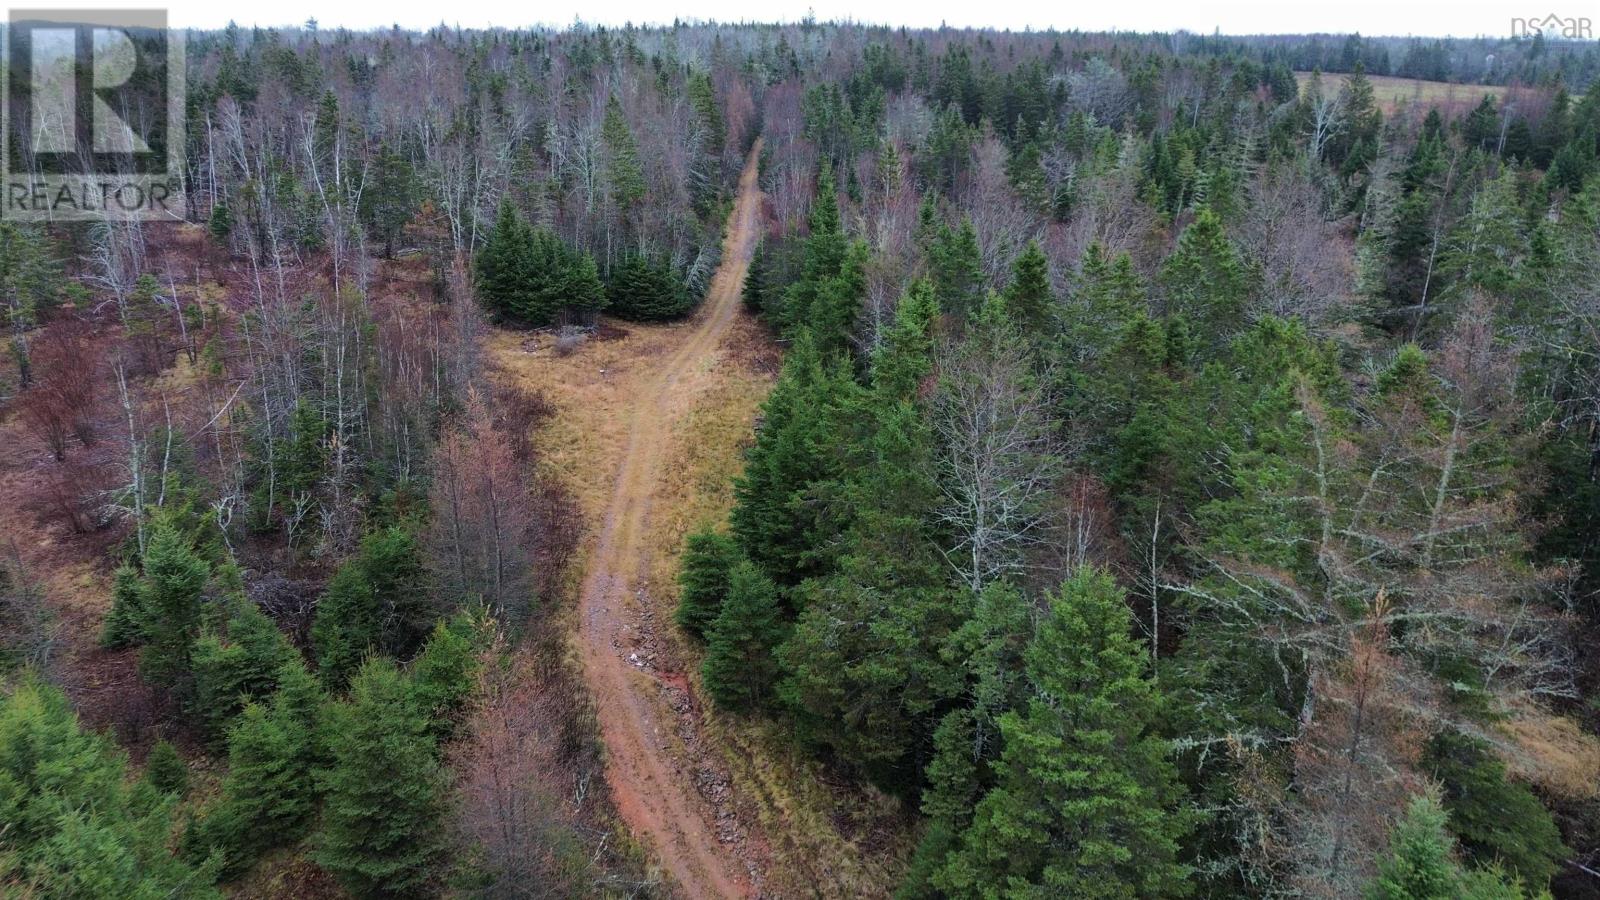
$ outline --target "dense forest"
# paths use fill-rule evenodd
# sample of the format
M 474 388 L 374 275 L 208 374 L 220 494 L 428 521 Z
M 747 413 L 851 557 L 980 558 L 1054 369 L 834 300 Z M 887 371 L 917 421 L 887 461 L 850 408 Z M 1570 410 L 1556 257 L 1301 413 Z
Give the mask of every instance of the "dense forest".
M 644 335 L 671 341 L 702 320 L 736 228 L 741 168 L 757 167 L 756 248 L 740 283 L 742 308 L 781 363 L 743 444 L 728 511 L 693 522 L 669 585 L 689 711 L 758 741 L 826 789 L 882 814 L 847 852 L 885 858 L 880 882 L 811 892 L 933 897 L 1600 897 L 1600 47 L 1591 42 L 900 30 L 807 21 L 795 24 L 417 32 L 232 29 L 188 37 L 186 222 L 0 223 L 0 281 L 8 352 L 0 382 L 0 886 L 19 897 L 406 896 L 694 896 L 659 866 L 660 838 L 634 832 L 572 634 L 594 522 L 579 482 L 607 464 L 542 385 L 508 375 L 508 352 L 571 360 L 609 385 L 604 350 Z M 750 797 L 728 814 L 787 828 Z

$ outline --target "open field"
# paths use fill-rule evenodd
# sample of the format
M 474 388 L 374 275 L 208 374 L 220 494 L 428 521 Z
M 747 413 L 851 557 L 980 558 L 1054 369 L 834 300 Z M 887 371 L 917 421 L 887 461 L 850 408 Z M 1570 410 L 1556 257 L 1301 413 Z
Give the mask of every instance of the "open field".
M 1388 76 L 1367 76 L 1373 85 L 1376 98 L 1387 114 L 1414 104 L 1423 107 L 1436 106 L 1450 109 L 1475 106 L 1487 94 L 1501 100 L 1510 89 L 1497 85 L 1461 84 Z M 1347 76 L 1341 73 L 1323 73 L 1322 77 L 1325 89 L 1331 92 L 1339 90 Z M 1302 89 L 1311 77 L 1311 72 L 1295 72 Z

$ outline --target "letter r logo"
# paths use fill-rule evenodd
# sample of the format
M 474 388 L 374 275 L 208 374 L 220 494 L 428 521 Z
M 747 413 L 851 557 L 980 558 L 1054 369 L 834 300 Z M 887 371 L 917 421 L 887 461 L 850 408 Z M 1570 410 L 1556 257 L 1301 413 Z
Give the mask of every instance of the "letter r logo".
M 78 43 L 81 29 L 42 27 L 32 29 L 32 150 L 36 153 L 72 153 L 77 149 Z M 150 148 L 106 101 L 107 92 L 126 84 L 138 69 L 138 50 L 126 32 L 114 28 L 98 27 L 88 30 L 92 55 L 91 80 L 86 101 L 92 104 L 93 153 L 134 153 L 149 152 Z

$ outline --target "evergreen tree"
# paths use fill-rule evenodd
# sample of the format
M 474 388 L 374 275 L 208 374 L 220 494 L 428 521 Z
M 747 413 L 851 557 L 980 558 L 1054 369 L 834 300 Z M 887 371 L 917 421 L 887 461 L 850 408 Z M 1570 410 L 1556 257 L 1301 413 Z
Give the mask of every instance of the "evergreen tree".
M 684 283 L 667 263 L 642 255 L 629 255 L 613 267 L 607 286 L 608 310 L 617 317 L 637 321 L 662 321 L 681 317 L 693 309 L 693 300 Z
M 601 129 L 601 140 L 605 150 L 606 176 L 612 202 L 621 210 L 627 211 L 641 199 L 645 192 L 645 180 L 639 163 L 637 145 L 614 93 L 608 98 Z
M 144 578 L 139 602 L 145 618 L 140 630 L 146 641 L 140 667 L 146 676 L 159 683 L 171 685 L 189 673 L 193 649 L 200 630 L 203 594 L 211 575 L 210 565 L 194 551 L 190 539 L 163 517 L 158 517 L 152 524 L 147 548 L 143 557 Z
M 743 551 L 765 573 L 784 586 L 796 584 L 808 576 L 825 571 L 831 543 L 826 536 L 835 531 L 824 519 L 825 509 L 806 500 L 814 486 L 834 482 L 842 472 L 841 450 L 857 420 L 861 391 L 848 368 L 819 354 L 808 332 L 802 332 L 787 355 L 778 382 L 763 405 L 763 424 L 746 459 L 745 471 L 735 483 L 736 505 L 730 516 L 731 529 Z
M 1447 816 L 1436 800 L 1420 795 L 1411 802 L 1404 817 L 1392 830 L 1390 856 L 1381 862 L 1378 875 L 1366 892 L 1369 900 L 1520 900 L 1525 896 L 1518 886 L 1505 880 L 1495 870 L 1465 871 L 1453 857 L 1453 843 L 1446 830 Z
M 501 202 L 496 220 L 475 260 L 474 270 L 475 284 L 485 306 L 498 317 L 506 318 L 518 315 L 532 306 L 527 293 L 533 281 L 531 233 L 507 197 Z
M 1049 279 L 1048 262 L 1036 241 L 1030 241 L 1014 261 L 1012 280 L 1005 294 L 1008 309 L 1024 335 L 1035 341 L 1042 339 L 1053 318 L 1053 296 Z
M 1181 791 L 1167 745 L 1156 733 L 1162 722 L 1162 698 L 1145 672 L 1146 654 L 1129 633 L 1131 621 L 1124 599 L 1110 577 L 1085 568 L 1061 586 L 1023 657 L 1032 695 L 1024 709 L 1005 713 L 999 722 L 1005 747 L 996 765 L 996 784 L 977 804 L 972 823 L 935 883 L 952 896 L 1041 895 L 1084 897 L 1177 896 L 1189 893 L 1188 868 L 1176 861 L 1178 842 L 1189 828 L 1189 818 L 1175 810 Z
M 975 314 L 982 303 L 984 287 L 984 276 L 980 251 L 975 230 L 970 220 L 963 220 L 958 229 L 940 228 L 936 241 L 928 249 L 929 272 L 940 307 L 945 314 L 964 319 Z
M 791 330 L 808 324 L 813 303 L 825 284 L 838 276 L 845 260 L 848 242 L 841 229 L 835 184 L 831 167 L 825 159 L 818 174 L 816 192 L 809 215 L 809 232 L 803 244 L 799 277 L 785 292 L 781 308 L 777 310 L 768 309 L 769 316 L 775 313 L 775 322 L 782 330 Z
M 325 698 L 318 684 L 297 659 L 286 663 L 276 675 L 279 686 L 269 705 L 258 701 L 248 704 L 229 733 L 229 766 L 218 804 L 186 835 L 185 844 L 193 855 L 220 853 L 224 863 L 223 874 L 230 877 L 242 873 L 266 850 L 298 842 L 315 813 L 318 795 L 317 770 L 324 761 L 324 733 L 319 720 Z
M 1134 316 L 1144 310 L 1146 305 L 1144 288 L 1132 265 L 1131 257 L 1125 252 L 1112 261 L 1099 243 L 1092 243 L 1085 251 L 1077 288 L 1072 297 L 1063 338 L 1066 342 L 1065 355 L 1074 367 L 1081 366 L 1110 351 Z
M 421 187 L 418 176 L 410 160 L 404 154 L 384 143 L 379 148 L 373 161 L 367 183 L 361 194 L 361 212 L 373 237 L 383 245 L 383 258 L 393 258 L 396 242 L 406 224 L 410 222 L 420 205 Z
M 118 649 L 141 644 L 145 641 L 144 627 L 146 618 L 144 607 L 144 583 L 137 568 L 125 563 L 113 573 L 112 606 L 103 623 L 100 644 L 107 649 Z
M 324 811 L 315 859 L 357 897 L 418 897 L 428 895 L 444 861 L 445 813 L 442 776 L 426 715 L 414 704 L 409 680 L 390 661 L 377 657 L 364 664 L 352 683 L 350 701 L 332 706 L 327 731 L 332 762 L 326 778 Z
M 363 566 L 353 559 L 340 567 L 317 602 L 311 633 L 311 638 L 322 683 L 330 689 L 342 687 L 370 652 L 378 647 L 381 610 L 374 588 Z
M 872 385 L 874 392 L 887 400 L 913 400 L 932 369 L 934 340 L 932 330 L 938 311 L 937 300 L 927 279 L 918 279 L 911 284 L 895 309 L 895 317 L 872 360 Z
M 1507 778 L 1504 764 L 1494 757 L 1485 743 L 1456 732 L 1441 732 L 1429 742 L 1425 762 L 1431 774 L 1443 785 L 1443 804 L 1449 815 L 1450 830 L 1458 837 L 1469 857 L 1483 864 L 1501 864 L 1530 888 L 1542 889 L 1572 852 L 1561 841 L 1561 834 L 1549 812 L 1530 789 Z
M 216 865 L 192 866 L 173 857 L 168 848 L 173 797 L 160 795 L 151 784 L 126 779 L 124 759 L 104 737 L 81 730 L 64 694 L 27 676 L 0 698 L 0 821 L 5 823 L 4 853 L 0 853 L 0 880 L 23 896 L 131 898 L 135 900 L 217 897 L 210 886 Z
M 161 793 L 181 796 L 187 791 L 188 777 L 188 768 L 171 743 L 165 740 L 158 740 L 151 750 L 146 762 L 145 777 L 150 786 Z
M 728 591 L 731 572 L 740 559 L 738 544 L 732 537 L 706 528 L 693 532 L 687 538 L 678 576 L 679 602 L 674 618 L 680 628 L 703 640 L 720 612 Z
M 720 706 L 737 711 L 749 710 L 764 700 L 771 687 L 777 669 L 770 653 L 782 637 L 777 586 L 749 562 L 740 562 L 730 571 L 728 595 L 707 636 L 707 650 L 702 669 L 703 683 L 707 692 Z
M 481 624 L 467 614 L 463 613 L 438 623 L 423 650 L 413 664 L 411 674 L 413 703 L 428 716 L 430 734 L 439 742 L 449 739 L 467 712 L 467 703 L 476 688 L 480 667 L 478 653 Z
M 837 562 L 831 573 L 804 581 L 795 592 L 800 615 L 792 634 L 777 653 L 786 675 L 779 689 L 802 739 L 824 745 L 886 788 L 903 789 L 914 783 L 926 745 L 930 713 L 955 687 L 939 653 L 940 640 L 954 624 L 956 604 L 935 539 L 939 491 L 933 479 L 934 439 L 917 400 L 922 385 L 933 369 L 933 323 L 938 312 L 930 285 L 920 279 L 911 285 L 871 362 L 871 389 L 854 418 L 861 433 L 839 447 L 845 464 L 809 491 L 810 502 L 827 510 L 823 520 L 835 523 Z
M 298 658 L 298 654 L 274 624 L 255 604 L 244 598 L 234 598 L 224 632 L 209 631 L 202 633 L 195 646 L 193 657 L 194 690 L 188 708 L 207 736 L 214 740 L 222 739 L 230 723 L 249 701 L 266 698 L 277 688 L 276 679 L 283 666 Z
M 1375 91 L 1363 65 L 1358 63 L 1341 87 L 1339 123 L 1329 147 L 1330 160 L 1338 165 L 1341 176 L 1348 180 L 1365 171 L 1378 156 L 1382 125 L 1382 113 L 1377 104 Z
M 310 634 L 323 682 L 330 689 L 337 689 L 352 675 L 368 651 L 374 649 L 404 657 L 410 656 L 421 644 L 436 615 L 426 573 L 415 535 L 405 526 L 390 526 L 364 536 L 358 553 L 338 569 L 318 603 Z
M 762 242 L 757 244 L 752 256 L 741 290 L 741 298 L 748 312 L 759 315 L 767 312 L 771 296 L 774 289 L 766 245 Z
M 1223 231 L 1220 220 L 1211 210 L 1202 208 L 1180 238 L 1177 247 L 1163 264 L 1160 277 L 1165 293 L 1168 314 L 1184 317 L 1192 326 L 1201 346 L 1214 351 L 1225 346 L 1231 337 L 1245 328 L 1244 316 L 1251 293 L 1251 276 L 1239 253 Z
M 606 292 L 593 256 L 582 250 L 570 247 L 547 229 L 531 227 L 505 199 L 483 247 L 475 259 L 474 279 L 480 298 L 487 309 L 497 317 L 526 326 L 541 326 L 553 322 L 564 309 L 591 316 L 606 306 Z

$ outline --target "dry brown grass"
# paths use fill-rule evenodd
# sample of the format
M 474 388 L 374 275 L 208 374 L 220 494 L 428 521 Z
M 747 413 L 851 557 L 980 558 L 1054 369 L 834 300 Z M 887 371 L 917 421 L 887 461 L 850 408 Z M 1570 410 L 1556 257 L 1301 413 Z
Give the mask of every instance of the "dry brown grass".
M 1458 84 L 1388 76 L 1368 76 L 1377 101 L 1387 114 L 1414 104 L 1420 107 L 1440 106 L 1449 109 L 1469 108 L 1477 105 L 1486 93 L 1498 99 L 1504 97 L 1508 90 L 1505 86 L 1470 84 Z M 1324 90 L 1331 93 L 1339 90 L 1348 76 L 1338 73 L 1322 73 Z M 1296 77 L 1302 88 L 1310 80 L 1311 72 L 1296 72 Z
M 652 374 L 651 366 L 681 339 L 685 325 L 643 325 L 625 324 L 588 340 L 568 356 L 557 356 L 554 333 L 492 330 L 485 341 L 485 350 L 498 378 L 525 391 L 542 393 L 556 408 L 556 414 L 542 429 L 535 442 L 545 466 L 573 489 L 590 528 L 598 520 L 611 494 L 628 435 L 628 410 L 643 381 Z
M 1515 745 L 1515 751 L 1506 755 L 1507 769 L 1516 777 L 1534 784 L 1551 794 L 1571 800 L 1588 800 L 1600 795 L 1600 738 L 1586 732 L 1572 719 L 1529 708 L 1506 723 L 1505 728 Z

